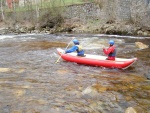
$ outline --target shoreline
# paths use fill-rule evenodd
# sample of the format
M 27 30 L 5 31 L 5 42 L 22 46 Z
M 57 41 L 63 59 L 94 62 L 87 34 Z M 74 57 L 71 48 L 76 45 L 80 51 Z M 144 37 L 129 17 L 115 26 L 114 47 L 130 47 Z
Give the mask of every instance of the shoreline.
M 73 23 L 69 23 L 65 22 L 60 24 L 62 25 L 58 26 L 56 25 L 52 28 L 50 28 L 46 26 L 46 28 L 43 28 L 37 25 L 28 24 L 28 25 L 24 23 L 25 24 L 17 23 L 12 26 L 13 25 L 8 25 L 4 23 L 1 22 L 0 24 L 2 27 L 0 29 L 0 35 L 11 34 L 16 34 L 33 33 L 41 33 L 56 34 L 61 33 L 70 34 L 99 34 L 114 35 L 125 36 L 146 37 L 150 37 L 150 30 L 148 29 L 149 30 L 139 27 L 137 27 L 131 24 L 118 23 L 106 24 L 93 24 L 87 23 L 88 24 L 81 23 L 77 23 L 79 24 L 72 22 Z

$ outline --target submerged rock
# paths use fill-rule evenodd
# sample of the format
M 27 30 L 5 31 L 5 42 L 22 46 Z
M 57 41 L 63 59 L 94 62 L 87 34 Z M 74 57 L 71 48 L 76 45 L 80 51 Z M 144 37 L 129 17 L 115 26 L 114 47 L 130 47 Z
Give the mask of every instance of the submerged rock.
M 84 90 L 82 91 L 82 95 L 90 94 L 94 95 L 92 94 L 97 94 L 98 92 L 92 87 L 90 86 L 88 87 Z
M 22 73 L 26 70 L 24 69 L 18 69 L 6 68 L 0 68 L 0 73 L 13 72 L 18 73 Z
M 82 93 L 83 95 L 88 94 L 96 94 L 104 92 L 107 90 L 107 87 L 103 86 L 99 84 L 93 84 L 93 85 L 86 88 Z
M 0 68 L 0 72 L 7 72 L 11 70 L 8 68 Z
M 126 113 L 137 113 L 135 109 L 131 107 L 128 107 L 125 112 Z
M 143 75 L 148 79 L 150 80 L 150 71 L 146 73 Z

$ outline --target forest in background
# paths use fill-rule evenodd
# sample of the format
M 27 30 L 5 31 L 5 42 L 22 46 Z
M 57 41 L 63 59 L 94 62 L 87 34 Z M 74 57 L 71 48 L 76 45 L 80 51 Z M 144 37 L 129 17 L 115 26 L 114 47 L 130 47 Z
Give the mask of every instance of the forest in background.
M 24 12 L 26 13 L 29 12 L 34 12 L 30 15 L 28 16 L 31 16 L 27 18 L 28 21 L 37 23 L 39 19 L 42 18 L 43 14 L 42 11 L 45 10 L 45 12 L 49 13 L 50 12 L 56 15 L 59 15 L 63 10 L 64 12 L 65 7 L 67 7 L 69 5 L 78 4 L 82 4 L 87 2 L 91 2 L 91 0 L 34 0 L 36 1 L 32 0 L 1 0 L 0 7 L 0 20 L 6 22 L 6 23 L 11 20 L 17 22 L 22 21 L 27 19 L 25 18 L 22 19 L 22 15 L 19 15 Z M 12 1 L 12 3 L 8 3 L 7 1 Z M 53 16 L 55 15 L 51 15 L 49 16 Z M 14 15 L 11 15 L 12 14 Z

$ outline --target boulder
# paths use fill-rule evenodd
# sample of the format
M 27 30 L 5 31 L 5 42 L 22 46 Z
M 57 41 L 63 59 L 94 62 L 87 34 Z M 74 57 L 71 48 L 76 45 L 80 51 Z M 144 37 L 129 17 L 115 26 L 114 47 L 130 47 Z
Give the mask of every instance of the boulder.
M 140 49 L 145 49 L 149 47 L 148 45 L 144 44 L 141 42 L 135 42 L 135 45 Z

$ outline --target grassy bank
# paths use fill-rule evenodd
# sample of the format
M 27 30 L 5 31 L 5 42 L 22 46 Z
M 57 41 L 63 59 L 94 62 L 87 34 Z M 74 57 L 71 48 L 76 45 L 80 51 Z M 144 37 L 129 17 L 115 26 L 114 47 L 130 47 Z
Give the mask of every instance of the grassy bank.
M 8 8 L 8 6 L 3 6 L 3 12 L 8 12 L 17 11 L 15 12 L 23 11 L 27 11 L 33 9 L 33 10 L 38 8 L 39 9 L 51 8 L 56 7 L 62 7 L 62 6 L 64 7 L 70 5 L 78 4 L 82 4 L 88 1 L 89 0 L 83 1 L 85 0 L 50 0 L 48 1 L 43 1 L 43 2 L 41 1 L 36 3 L 28 2 L 25 3 L 21 5 L 23 6 L 19 6 L 19 3 L 15 3 L 11 5 L 13 5 L 12 8 Z M 0 12 L 2 12 L 1 10 Z
M 36 2 L 30 2 L 32 1 L 24 2 L 21 6 L 20 4 L 15 2 L 15 3 L 12 4 L 12 8 L 8 8 L 4 2 L 1 4 L 3 4 L 0 11 L 0 20 L 10 25 L 10 24 L 21 23 L 25 21 L 27 21 L 33 23 L 34 25 L 38 23 L 38 22 L 42 20 L 43 16 L 44 14 L 44 16 L 49 14 L 50 15 L 46 17 L 48 18 L 51 17 L 52 19 L 53 15 L 55 19 L 55 16 L 59 15 L 59 16 L 64 12 L 66 7 L 69 6 L 77 4 L 83 4 L 83 3 L 91 1 L 92 0 L 44 0 L 46 1 L 41 0 L 40 1 L 35 3 Z

